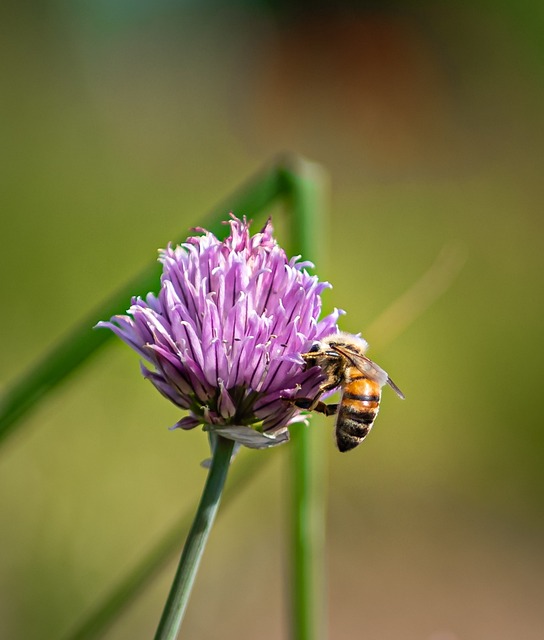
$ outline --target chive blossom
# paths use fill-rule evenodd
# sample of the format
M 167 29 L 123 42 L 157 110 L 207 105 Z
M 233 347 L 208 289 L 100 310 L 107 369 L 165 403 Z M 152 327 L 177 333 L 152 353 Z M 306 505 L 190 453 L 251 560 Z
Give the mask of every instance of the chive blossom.
M 162 394 L 186 413 L 173 428 L 190 429 L 199 425 L 251 448 L 263 448 L 288 441 L 288 426 L 304 419 L 299 410 L 286 400 L 295 397 L 314 397 L 323 378 L 317 367 L 306 371 L 300 353 L 304 353 L 312 344 L 337 330 L 338 310 L 320 320 L 321 294 L 328 285 L 306 271 L 312 263 L 299 261 L 300 255 L 288 260 L 284 251 L 275 240 L 270 219 L 259 233 L 250 236 L 249 223 L 231 216 L 230 235 L 223 241 L 201 228 L 182 245 L 161 250 L 159 258 L 163 265 L 159 296 L 149 293 L 144 300 L 136 296 L 126 314 L 96 325 L 110 329 L 143 357 L 142 372 Z

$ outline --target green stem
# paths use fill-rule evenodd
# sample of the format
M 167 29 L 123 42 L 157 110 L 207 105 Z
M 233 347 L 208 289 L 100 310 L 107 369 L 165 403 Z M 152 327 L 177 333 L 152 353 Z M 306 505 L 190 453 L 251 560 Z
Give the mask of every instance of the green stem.
M 150 582 L 167 564 L 180 547 L 180 542 L 189 530 L 192 520 L 191 515 L 198 509 L 196 504 L 194 509 L 185 513 L 179 519 L 148 552 L 141 557 L 136 564 L 124 578 L 105 596 L 73 631 L 63 636 L 67 640 L 91 640 L 100 636 L 109 628 L 120 614 L 129 607 Z M 229 481 L 223 493 L 221 513 L 224 513 L 226 507 L 247 488 L 252 485 L 248 478 L 253 478 L 262 471 L 271 458 L 270 456 L 260 456 L 254 452 L 239 456 L 229 476 Z
M 175 577 L 154 640 L 175 640 L 179 630 L 205 546 L 215 519 L 230 463 L 234 442 L 221 437 L 216 437 L 211 466 L 197 511 L 186 541 Z
M 325 576 L 325 550 L 326 450 L 323 429 L 302 427 L 292 430 L 291 457 L 291 591 L 291 640 L 322 640 L 326 637 Z M 292 252 L 311 260 L 322 268 L 324 261 L 326 182 L 323 170 L 316 164 L 298 160 L 292 171 L 284 170 L 284 177 L 290 184 L 292 218 L 291 223 Z

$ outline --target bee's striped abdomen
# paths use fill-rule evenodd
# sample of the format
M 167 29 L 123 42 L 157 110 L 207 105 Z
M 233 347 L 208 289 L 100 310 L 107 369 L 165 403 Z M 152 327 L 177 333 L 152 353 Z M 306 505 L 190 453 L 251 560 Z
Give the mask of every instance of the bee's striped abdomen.
M 347 381 L 344 388 L 336 422 L 336 434 L 337 446 L 341 452 L 347 451 L 354 448 L 360 444 L 370 431 L 378 413 L 381 394 L 381 388 L 378 383 L 365 377 L 356 369 L 350 368 L 346 377 Z

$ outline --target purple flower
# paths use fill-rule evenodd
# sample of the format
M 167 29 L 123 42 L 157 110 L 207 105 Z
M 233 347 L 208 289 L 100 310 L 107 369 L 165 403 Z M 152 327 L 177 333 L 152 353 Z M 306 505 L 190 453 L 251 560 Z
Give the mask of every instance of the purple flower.
M 317 368 L 306 371 L 300 354 L 306 351 L 312 343 L 336 331 L 338 309 L 320 321 L 321 292 L 330 285 L 307 273 L 308 262 L 298 262 L 299 256 L 288 260 L 284 251 L 273 238 L 270 220 L 261 231 L 251 237 L 248 222 L 233 217 L 230 221 L 231 235 L 222 242 L 206 230 L 196 229 L 201 235 L 188 238 L 184 244 L 162 250 L 159 259 L 164 264 L 159 295 L 148 294 L 145 300 L 134 298 L 127 315 L 114 316 L 110 322 L 100 322 L 97 326 L 108 327 L 137 352 L 152 368 L 142 364 L 142 372 L 164 396 L 188 413 L 174 427 L 190 429 L 198 425 L 253 448 L 262 448 L 284 442 L 289 439 L 288 425 L 303 420 L 299 410 L 285 400 L 294 397 L 314 397 L 323 378 Z

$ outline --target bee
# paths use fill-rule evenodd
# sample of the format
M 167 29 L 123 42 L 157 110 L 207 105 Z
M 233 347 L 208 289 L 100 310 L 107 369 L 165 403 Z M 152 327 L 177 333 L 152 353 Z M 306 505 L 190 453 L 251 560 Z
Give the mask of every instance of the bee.
M 336 442 L 340 452 L 351 450 L 360 444 L 369 433 L 378 414 L 381 396 L 381 389 L 386 383 L 404 400 L 404 395 L 387 373 L 365 355 L 368 345 L 364 338 L 342 332 L 329 336 L 314 344 L 308 352 L 300 355 L 305 361 L 305 369 L 319 366 L 326 377 L 314 398 L 294 398 L 293 403 L 299 408 L 322 413 L 328 416 L 337 414 L 335 429 Z M 341 398 L 339 404 L 326 404 L 320 400 L 323 394 L 337 388 L 341 388 Z

